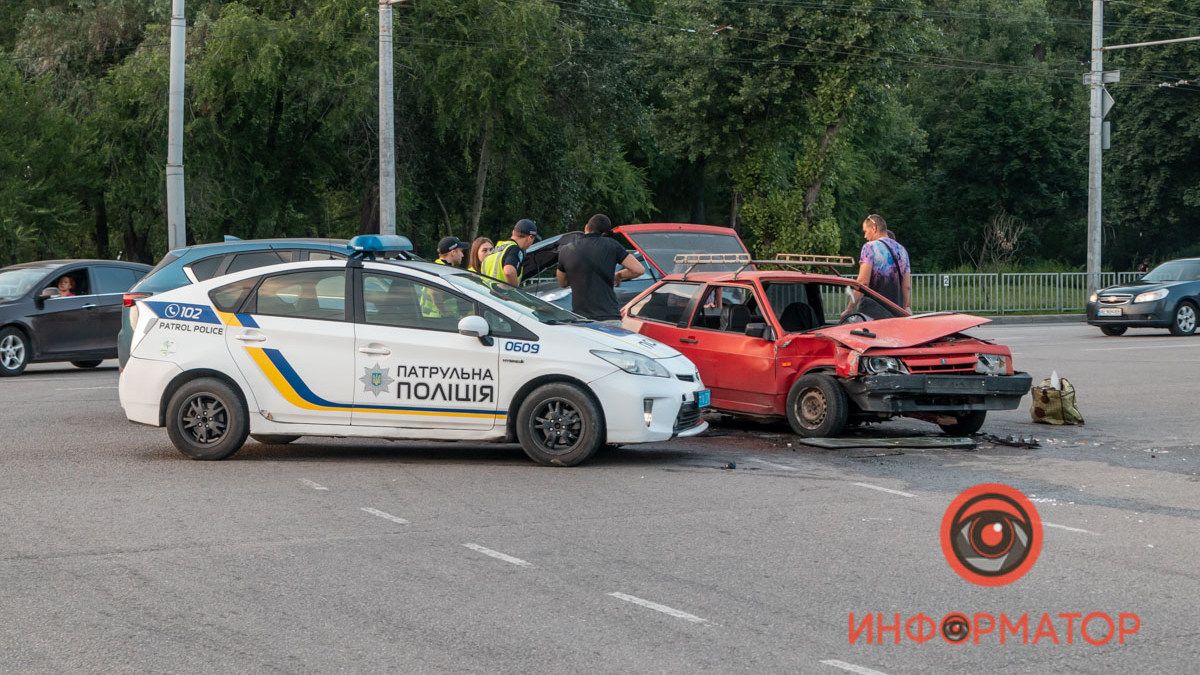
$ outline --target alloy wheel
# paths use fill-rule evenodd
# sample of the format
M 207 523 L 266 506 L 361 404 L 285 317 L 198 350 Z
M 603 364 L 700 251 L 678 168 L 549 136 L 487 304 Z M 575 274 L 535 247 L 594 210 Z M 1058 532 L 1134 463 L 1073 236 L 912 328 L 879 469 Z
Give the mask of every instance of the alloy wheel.
M 188 434 L 195 443 L 202 445 L 212 445 L 220 442 L 225 435 L 229 425 L 228 411 L 220 400 L 212 395 L 200 393 L 193 396 L 186 401 L 181 409 L 180 421 L 183 431 Z
M 23 341 L 16 335 L 10 335 L 4 337 L 0 342 L 0 363 L 5 369 L 14 370 L 19 368 L 24 361 L 25 357 L 25 346 Z
M 545 400 L 534 413 L 530 424 L 544 448 L 554 452 L 568 451 L 577 444 L 583 432 L 583 421 L 579 410 L 568 400 L 558 397 Z
M 1176 322 L 1178 327 L 1182 332 L 1189 333 L 1195 329 L 1197 319 L 1195 310 L 1190 304 L 1184 304 L 1177 310 Z

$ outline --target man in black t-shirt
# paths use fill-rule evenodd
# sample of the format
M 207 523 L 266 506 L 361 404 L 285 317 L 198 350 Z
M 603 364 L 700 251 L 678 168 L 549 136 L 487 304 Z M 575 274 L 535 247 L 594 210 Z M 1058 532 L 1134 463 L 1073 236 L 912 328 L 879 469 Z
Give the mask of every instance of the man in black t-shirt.
M 560 287 L 570 286 L 572 290 L 572 311 L 587 318 L 603 321 L 620 320 L 619 306 L 613 288 L 622 281 L 636 278 L 645 272 L 643 265 L 619 243 L 607 235 L 613 229 L 610 219 L 602 214 L 595 214 L 588 220 L 583 236 L 559 250 L 559 264 L 556 276 Z

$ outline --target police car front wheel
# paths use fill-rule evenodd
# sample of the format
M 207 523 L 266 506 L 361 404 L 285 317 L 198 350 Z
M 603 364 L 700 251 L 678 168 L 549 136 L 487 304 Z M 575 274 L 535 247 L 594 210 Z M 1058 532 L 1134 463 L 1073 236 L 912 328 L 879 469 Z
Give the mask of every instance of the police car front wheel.
M 248 434 L 248 422 L 246 408 L 239 394 L 226 383 L 214 378 L 199 378 L 185 383 L 174 393 L 169 402 L 166 417 L 168 434 L 175 447 L 192 459 L 203 460 L 220 460 L 228 457 L 241 448 Z
M 519 409 L 516 429 L 518 438 L 526 454 L 538 464 L 560 466 L 575 466 L 589 459 L 602 446 L 604 439 L 603 421 L 599 407 L 590 396 L 576 385 L 565 383 L 550 383 L 535 389 L 522 403 Z

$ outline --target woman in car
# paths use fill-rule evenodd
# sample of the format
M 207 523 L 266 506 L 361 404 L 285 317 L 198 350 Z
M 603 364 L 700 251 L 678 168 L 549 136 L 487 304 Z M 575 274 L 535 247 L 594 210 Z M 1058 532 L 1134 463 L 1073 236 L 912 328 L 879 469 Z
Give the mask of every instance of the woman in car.
M 72 277 L 65 275 L 57 280 L 56 285 L 59 297 L 71 297 L 75 295 L 74 291 L 75 283 Z

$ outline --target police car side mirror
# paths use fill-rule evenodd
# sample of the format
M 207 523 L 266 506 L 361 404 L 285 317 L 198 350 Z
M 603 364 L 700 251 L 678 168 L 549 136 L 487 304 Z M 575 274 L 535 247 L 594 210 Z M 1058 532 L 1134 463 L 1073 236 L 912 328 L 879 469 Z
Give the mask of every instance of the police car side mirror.
M 490 328 L 486 320 L 482 317 L 476 315 L 473 315 L 462 318 L 459 322 L 457 328 L 459 333 L 463 335 L 478 338 L 485 345 L 489 345 L 493 342 L 489 336 Z

